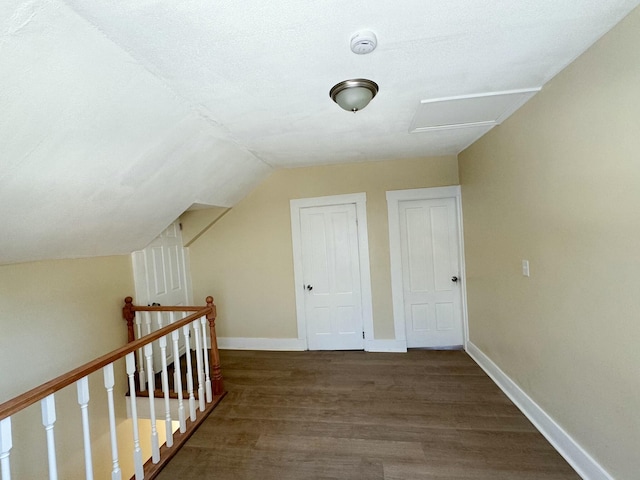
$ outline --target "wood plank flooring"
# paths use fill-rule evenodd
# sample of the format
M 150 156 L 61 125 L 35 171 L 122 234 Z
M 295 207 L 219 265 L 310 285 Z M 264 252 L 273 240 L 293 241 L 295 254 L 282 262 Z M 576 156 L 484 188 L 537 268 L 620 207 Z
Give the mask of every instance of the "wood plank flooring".
M 464 352 L 412 350 L 405 354 L 391 354 L 356 352 L 275 352 L 221 351 L 225 386 L 229 394 L 157 478 L 164 480 L 216 479 L 220 480 L 281 479 L 451 480 L 455 479 L 510 480 L 560 480 L 580 478 L 499 389 Z

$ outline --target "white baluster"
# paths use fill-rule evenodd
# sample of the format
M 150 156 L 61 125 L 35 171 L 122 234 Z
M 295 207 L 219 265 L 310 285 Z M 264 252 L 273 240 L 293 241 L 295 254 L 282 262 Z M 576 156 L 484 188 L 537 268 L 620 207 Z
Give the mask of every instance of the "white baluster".
M 144 476 L 142 457 L 142 451 L 140 446 L 137 409 L 137 402 L 135 390 L 135 380 L 134 376 L 136 367 L 135 362 L 135 357 L 133 353 L 129 353 L 126 357 L 126 369 L 128 377 L 130 393 L 130 400 L 133 431 L 134 452 L 133 452 L 135 476 L 135 480 L 143 480 Z
M 183 326 L 183 335 L 185 339 L 185 351 L 187 370 L 186 374 L 187 380 L 187 388 L 189 396 L 189 403 L 190 417 L 191 421 L 196 421 L 195 399 L 194 395 L 193 378 L 192 364 L 190 348 L 190 330 L 189 325 Z
M 167 336 L 164 336 L 159 339 L 159 343 L 161 352 L 162 370 L 161 377 L 164 396 L 165 412 L 166 447 L 171 447 L 173 444 L 173 435 L 172 422 L 170 410 L 170 392 L 168 378 L 167 355 Z
M 0 421 L 0 471 L 2 480 L 10 480 L 11 476 L 10 467 L 10 451 L 12 447 L 11 420 L 11 416 L 1 420 Z
M 174 389 L 177 384 L 178 373 L 179 373 L 175 368 L 175 352 L 171 352 L 174 358 L 174 368 L 173 372 L 174 382 Z M 168 324 L 170 325 L 174 323 L 175 321 L 175 313 L 176 312 L 172 311 L 168 313 Z
M 173 357 L 174 359 L 174 389 L 178 396 L 178 413 L 180 428 L 180 432 L 183 433 L 186 431 L 186 425 L 185 412 L 183 398 L 183 390 L 179 349 L 179 337 L 180 333 L 179 329 L 172 332 Z M 174 323 L 174 312 L 170 312 L 170 323 Z
M 141 338 L 142 336 L 142 312 L 138 312 L 141 314 L 135 316 L 136 334 L 136 340 Z
M 91 446 L 90 429 L 89 424 L 88 407 L 89 399 L 90 401 L 89 390 L 88 377 L 84 377 L 77 381 L 77 388 L 78 402 L 81 409 L 81 413 L 83 432 L 83 437 L 85 460 L 85 464 L 86 480 L 93 480 L 93 472 Z
M 149 389 L 149 404 L 150 410 L 151 432 L 152 454 L 152 463 L 157 464 L 160 459 L 158 434 L 156 424 L 155 401 L 154 397 L 155 389 L 153 370 L 152 345 L 151 343 L 144 346 L 144 351 L 146 360 L 147 372 L 147 378 Z
M 116 424 L 115 419 L 115 413 L 113 389 L 115 385 L 113 363 L 107 365 L 103 368 L 104 380 L 104 385 L 107 392 L 110 430 L 110 434 L 112 457 L 112 480 L 121 480 L 121 470 L 119 464 Z
M 156 313 L 156 320 L 158 327 L 158 329 L 161 329 L 163 326 L 164 320 L 163 316 L 163 312 L 159 311 L 157 312 Z
M 208 324 L 206 316 L 202 316 L 200 320 L 202 329 L 202 342 L 203 346 L 204 366 L 205 381 L 206 395 L 206 399 L 207 403 L 212 403 L 212 388 L 210 376 L 210 371 L 209 358 L 206 339 L 207 337 L 207 326 Z
M 152 321 L 151 312 L 145 310 L 144 315 L 144 319 L 145 335 L 147 335 L 151 333 L 152 327 Z
M 138 356 L 139 384 L 141 391 L 145 391 L 146 387 L 146 377 L 144 369 L 144 359 L 143 348 L 139 348 L 137 352 Z M 143 336 L 142 331 L 142 320 L 143 312 L 139 312 L 139 314 L 135 317 L 137 333 L 137 339 L 139 339 Z
M 146 311 L 142 313 L 144 313 L 144 325 L 145 335 L 151 334 L 152 328 L 152 312 Z M 154 387 L 147 385 L 147 381 L 148 375 L 145 375 L 144 367 L 141 367 L 141 373 L 143 378 L 141 381 L 141 391 L 145 391 L 145 385 L 151 391 Z M 151 372 L 153 372 L 153 368 L 151 368 Z M 144 346 L 142 350 L 144 353 Z
M 200 338 L 199 323 L 197 319 L 192 322 L 193 330 L 194 328 L 196 361 L 197 368 L 198 388 L 198 392 L 199 408 L 201 412 L 205 410 L 204 378 L 202 362 L 202 351 L 200 342 Z
M 57 480 L 57 468 L 54 433 L 54 425 L 56 421 L 55 400 L 54 395 L 52 394 L 41 401 L 42 413 L 42 422 L 46 432 L 48 457 L 49 475 L 49 480 Z

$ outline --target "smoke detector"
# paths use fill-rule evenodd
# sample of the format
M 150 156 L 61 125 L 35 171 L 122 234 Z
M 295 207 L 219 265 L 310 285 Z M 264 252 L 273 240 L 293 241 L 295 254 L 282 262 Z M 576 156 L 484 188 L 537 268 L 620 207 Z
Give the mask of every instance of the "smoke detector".
M 361 55 L 367 54 L 372 52 L 376 48 L 377 44 L 377 38 L 374 32 L 367 30 L 357 31 L 351 38 L 350 43 L 351 50 L 355 53 Z

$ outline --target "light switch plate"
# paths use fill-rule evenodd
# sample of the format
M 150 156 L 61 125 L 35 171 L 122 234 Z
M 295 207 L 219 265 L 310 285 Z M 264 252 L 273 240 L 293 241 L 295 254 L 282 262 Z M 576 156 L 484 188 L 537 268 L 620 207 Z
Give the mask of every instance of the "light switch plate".
M 526 277 L 530 277 L 529 261 L 524 259 L 522 261 L 522 275 Z

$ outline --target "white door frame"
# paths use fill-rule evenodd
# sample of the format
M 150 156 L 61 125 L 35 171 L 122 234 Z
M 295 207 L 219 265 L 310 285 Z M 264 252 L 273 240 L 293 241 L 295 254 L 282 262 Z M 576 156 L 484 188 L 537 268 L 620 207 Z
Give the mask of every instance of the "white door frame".
M 455 198 L 458 221 L 459 238 L 458 243 L 458 251 L 460 262 L 460 269 L 459 276 L 461 292 L 461 301 L 463 328 L 463 343 L 465 350 L 469 338 L 468 329 L 468 320 L 466 290 L 466 284 L 461 196 L 461 190 L 459 185 L 455 186 L 439 187 L 391 191 L 386 192 L 389 226 L 389 240 L 391 271 L 391 284 L 395 337 L 397 341 L 402 341 L 406 345 L 405 313 L 404 304 L 403 283 L 399 207 L 401 201 L 436 199 L 445 198 Z
M 307 330 L 305 310 L 302 252 L 300 217 L 300 209 L 310 207 L 316 207 L 347 204 L 355 204 L 356 210 L 361 284 L 361 292 L 363 327 L 365 336 L 364 349 L 368 351 L 368 342 L 373 339 L 373 322 L 371 285 L 366 208 L 366 194 L 362 193 L 350 194 L 290 200 L 292 238 L 293 248 L 295 294 L 298 338 L 306 351 L 308 349 Z

